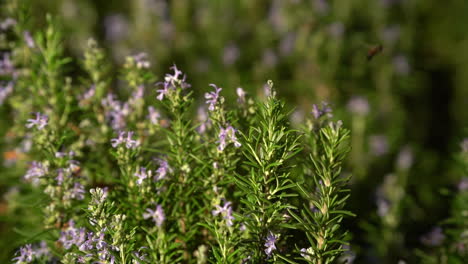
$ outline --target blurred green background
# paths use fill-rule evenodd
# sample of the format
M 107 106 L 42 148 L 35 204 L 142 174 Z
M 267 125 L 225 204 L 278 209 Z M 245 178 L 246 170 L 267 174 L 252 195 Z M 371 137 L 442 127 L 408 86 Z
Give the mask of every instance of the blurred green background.
M 468 0 L 441 1 L 437 0 L 272 0 L 238 0 L 234 1 L 212 0 L 134 0 L 130 1 L 78 0 L 30 0 L 32 33 L 41 30 L 45 24 L 45 14 L 49 13 L 61 20 L 68 56 L 82 59 L 88 38 L 94 38 L 105 48 L 114 65 L 123 65 L 125 56 L 146 52 L 151 59 L 153 72 L 162 77 L 174 63 L 186 73 L 200 104 L 204 103 L 202 95 L 209 90 L 208 83 L 214 83 L 221 87 L 229 105 L 236 105 L 235 89 L 240 86 L 252 94 L 263 96 L 263 87 L 268 79 L 273 80 L 280 97 L 285 99 L 293 110 L 292 121 L 295 125 L 312 112 L 312 103 L 330 102 L 336 117 L 352 130 L 352 149 L 347 170 L 353 176 L 350 209 L 359 216 L 346 222 L 353 235 L 352 244 L 358 255 L 357 263 L 384 263 L 377 260 L 384 258 L 393 263 L 402 258 L 415 261 L 414 248 L 429 250 L 421 244 L 421 237 L 448 216 L 451 196 L 442 190 L 452 190 L 461 176 L 454 168 L 453 153 L 458 152 L 461 139 L 467 136 L 468 114 L 468 35 L 466 31 L 468 23 Z M 410 163 L 402 219 L 397 229 L 403 240 L 384 254 L 373 244 L 379 236 L 379 231 L 370 231 L 369 226 L 377 226 L 377 191 L 387 174 L 398 171 L 405 159 Z M 2 236 L 0 262 L 11 257 L 11 246 L 7 246 L 9 240 L 15 240 L 17 236 L 0 206 L 0 217 L 7 220 L 0 224 Z M 71 73 L 78 74 L 82 71 L 78 63 L 69 68 Z M 383 49 L 370 59 L 368 55 L 380 45 Z M 8 184 L 0 183 L 3 192 L 7 191 Z

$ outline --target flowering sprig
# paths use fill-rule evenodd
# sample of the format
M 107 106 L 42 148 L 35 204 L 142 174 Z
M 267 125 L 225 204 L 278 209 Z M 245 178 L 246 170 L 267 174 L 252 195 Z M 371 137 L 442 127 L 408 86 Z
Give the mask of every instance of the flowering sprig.
M 174 70 L 174 74 L 166 74 L 165 79 L 164 77 L 164 82 L 160 82 L 156 83 L 156 85 L 164 87 L 161 89 L 156 90 L 158 94 L 157 98 L 160 102 L 161 101 L 166 97 L 170 96 L 173 97 L 177 97 L 172 99 L 172 100 L 176 99 L 178 100 L 177 96 L 181 93 L 177 92 L 177 87 L 180 87 L 181 89 L 185 89 L 190 87 L 191 85 L 186 82 L 186 75 L 182 73 L 183 72 L 179 70 L 176 65 L 173 65 L 170 69 Z M 172 93 L 176 92 L 174 95 Z
M 128 132 L 122 131 L 121 133 L 120 131 L 118 137 L 111 140 L 112 147 L 115 148 L 116 148 L 123 145 L 125 148 L 130 149 L 135 149 L 140 146 L 140 142 L 141 141 L 132 139 L 134 132 L 130 131 Z
M 224 98 L 221 96 L 219 94 L 222 89 L 223 88 L 218 87 L 214 84 L 210 84 L 210 86 L 214 88 L 215 91 L 207 93 L 205 93 L 205 95 L 206 103 L 209 104 L 208 110 L 210 111 L 214 111 L 217 104 L 218 104 L 218 99 L 221 104 L 223 102 Z

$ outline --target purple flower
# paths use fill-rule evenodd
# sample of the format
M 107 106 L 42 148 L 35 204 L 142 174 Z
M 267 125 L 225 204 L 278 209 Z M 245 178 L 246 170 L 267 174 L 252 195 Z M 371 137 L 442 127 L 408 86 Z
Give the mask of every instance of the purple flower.
M 413 153 L 410 147 L 408 146 L 406 146 L 402 148 L 398 155 L 397 160 L 397 168 L 403 170 L 407 170 L 412 166 L 414 157 Z
M 162 159 L 157 159 L 158 164 L 159 162 L 159 167 L 156 171 L 154 179 L 156 181 L 162 180 L 162 179 L 166 178 L 166 176 L 168 172 L 172 172 L 172 170 L 169 166 L 168 162 L 166 160 Z
M 10 59 L 10 54 L 8 53 L 4 53 L 3 55 L 3 59 L 0 59 L 0 75 L 12 75 L 16 76 L 15 68 L 12 61 Z
M 79 250 L 82 251 L 89 251 L 93 250 L 94 246 L 94 241 L 95 241 L 94 237 L 94 233 L 92 232 L 88 232 L 85 239 L 83 239 L 83 241 L 79 246 Z
M 76 228 L 73 220 L 68 221 L 68 226 L 65 230 L 61 231 L 60 236 L 58 241 L 62 244 L 65 249 L 69 249 L 74 245 L 80 248 L 85 241 L 86 239 L 86 232 L 84 228 Z
M 457 187 L 460 192 L 468 190 L 468 177 L 465 177 L 461 179 L 457 185 Z
M 393 63 L 394 67 L 396 73 L 401 75 L 405 75 L 409 74 L 410 70 L 410 66 L 407 59 L 404 55 L 398 55 L 393 59 Z
M 155 223 L 157 227 L 160 227 L 163 223 L 165 219 L 165 215 L 161 205 L 157 205 L 155 210 L 148 208 L 145 210 L 148 212 L 143 214 L 144 219 L 147 219 L 152 218 L 152 219 Z
M 131 132 L 127 132 L 127 137 L 125 141 L 127 149 L 133 149 L 137 148 L 140 144 L 141 143 L 137 140 L 133 140 L 132 137 L 134 133 L 135 132 L 129 131 Z
M 467 153 L 468 153 L 468 138 L 464 138 L 462 142 L 461 141 L 460 145 L 462 152 Z
M 312 107 L 312 113 L 315 119 L 318 119 L 323 116 L 326 115 L 329 117 L 330 117 L 333 115 L 331 114 L 332 110 L 327 102 L 322 102 L 322 107 L 318 106 L 317 104 L 313 104 Z
M 106 117 L 108 121 L 110 121 L 111 125 L 114 130 L 120 130 L 125 128 L 126 124 L 125 117 L 130 114 L 130 108 L 128 103 L 123 103 L 115 99 L 113 94 L 108 94 L 106 98 L 101 101 L 102 106 L 106 109 Z
M 101 250 L 107 247 L 107 243 L 105 242 L 104 235 L 105 235 L 104 232 L 100 232 L 99 236 L 95 237 L 94 239 L 95 245 L 97 250 Z
M 4 21 L 0 22 L 0 30 L 6 31 L 8 29 L 13 26 L 17 24 L 16 20 L 15 20 L 11 18 L 6 18 Z
M 165 75 L 164 82 L 160 82 L 156 83 L 157 86 L 162 85 L 163 87 L 162 89 L 158 89 L 157 92 L 158 94 L 157 99 L 161 101 L 162 100 L 164 99 L 164 96 L 167 96 L 170 90 L 174 90 L 178 84 L 182 89 L 188 88 L 192 85 L 186 83 L 186 75 L 181 72 L 183 71 L 178 70 L 177 66 L 173 65 L 170 69 L 174 71 L 174 75 L 168 74 Z
M 299 251 L 301 252 L 300 255 L 304 258 L 308 260 L 311 260 L 311 257 L 313 250 L 312 248 L 303 248 Z
M 32 181 L 33 184 L 36 185 L 39 183 L 39 178 L 42 177 L 48 173 L 48 167 L 42 163 L 41 162 L 33 161 L 32 161 L 30 166 L 28 170 L 24 176 L 24 179 L 28 181 Z
M 123 15 L 119 14 L 113 14 L 108 16 L 104 18 L 105 37 L 112 42 L 113 42 L 124 39 L 128 35 L 129 29 L 129 25 L 127 21 Z
M 216 208 L 217 209 L 212 211 L 212 215 L 216 216 L 220 214 L 221 214 L 226 221 L 226 223 L 228 226 L 232 226 L 234 217 L 233 218 L 232 213 L 231 202 L 225 202 L 223 206 L 222 207 L 219 205 L 215 205 Z
M 434 247 L 441 245 L 444 239 L 445 239 L 445 235 L 443 233 L 442 229 L 439 227 L 434 227 L 430 232 L 425 235 L 421 237 L 421 241 L 424 245 Z
M 227 128 L 220 128 L 219 138 L 220 139 L 216 142 L 219 143 L 218 149 L 219 151 L 223 151 L 227 145 L 227 144 L 232 143 L 233 143 L 235 147 L 240 147 L 241 143 L 237 140 L 237 138 L 235 134 L 237 130 L 233 128 L 230 124 Z
M 32 49 L 35 48 L 36 45 L 34 40 L 29 31 L 24 31 L 23 34 L 24 39 L 28 47 Z
M 146 53 L 142 52 L 132 56 L 137 66 L 137 68 L 142 69 L 146 69 L 150 68 L 151 65 L 148 59 L 148 55 Z
M 169 92 L 169 89 L 170 83 L 166 82 L 162 83 L 157 83 L 157 85 L 161 85 L 161 84 L 163 85 L 163 89 L 159 89 L 157 90 L 158 96 L 157 94 L 157 99 L 161 101 L 164 99 L 164 96 L 167 96 Z
M 138 140 L 133 140 L 132 137 L 134 133 L 135 132 L 129 131 L 131 132 L 126 132 L 122 131 L 124 132 L 120 132 L 118 137 L 111 140 L 112 147 L 116 148 L 117 147 L 121 145 L 125 144 L 126 148 L 129 149 L 135 149 L 140 145 L 140 141 Z M 126 138 L 125 136 L 126 134 Z
M 70 190 L 68 190 L 64 197 L 64 199 L 70 198 L 71 199 L 83 200 L 84 198 L 84 196 L 85 190 L 83 185 L 77 182 L 75 182 L 73 186 Z
M 351 98 L 347 105 L 348 110 L 352 113 L 356 114 L 357 115 L 367 115 L 369 111 L 369 105 L 368 100 L 363 97 L 359 96 L 355 96 Z
M 208 117 L 208 115 L 204 107 L 200 106 L 197 111 L 197 118 L 200 123 L 200 125 L 201 126 L 197 127 L 197 132 L 201 134 L 205 133 L 208 128 L 211 127 L 211 121 Z
M 275 241 L 276 243 L 277 238 L 270 230 L 269 233 L 266 238 L 265 241 L 265 245 L 264 243 L 265 248 L 265 252 L 269 258 L 271 255 L 273 250 L 276 250 Z
M 223 51 L 223 63 L 225 66 L 229 66 L 235 63 L 239 57 L 240 56 L 240 52 L 238 47 L 234 44 L 229 44 L 231 45 L 226 46 Z
M 377 197 L 377 214 L 381 217 L 385 217 L 388 213 L 390 211 L 390 207 L 391 205 L 389 201 L 383 197 Z
M 245 95 L 246 97 L 246 92 L 242 89 L 244 88 L 239 87 L 236 89 L 236 93 L 238 97 L 237 101 L 239 104 L 243 104 L 246 102 Z
M 6 85 L 2 85 L 4 84 L 0 83 L 0 105 L 2 105 L 4 101 L 13 91 L 13 82 L 11 81 L 9 82 L 7 82 Z
M 174 73 L 173 75 L 169 74 L 166 74 L 165 77 L 165 82 L 169 83 L 173 87 L 175 87 L 177 84 L 181 86 L 182 89 L 189 88 L 190 86 L 191 85 L 185 82 L 186 78 L 186 76 L 183 72 L 179 70 L 175 64 L 169 69 L 171 69 L 175 72 Z
M 212 87 L 216 90 L 213 92 L 205 93 L 205 98 L 207 99 L 206 103 L 209 104 L 208 110 L 210 111 L 214 111 L 215 107 L 219 97 L 219 93 L 222 89 L 223 88 L 219 88 L 214 84 L 210 84 L 208 85 Z
M 137 259 L 139 259 L 134 261 L 137 263 L 135 264 L 139 264 L 141 263 L 138 260 L 146 262 L 147 260 L 146 255 L 147 257 L 147 254 L 141 251 L 147 247 L 140 247 L 137 252 L 135 250 L 133 253 Z
M 16 253 L 17 256 L 12 259 L 14 261 L 18 264 L 32 262 L 34 257 L 35 253 L 32 248 L 32 245 L 30 244 L 26 244 L 26 245 L 20 248 Z
M 296 39 L 296 34 L 293 32 L 289 32 L 284 36 L 279 44 L 279 51 L 281 56 L 287 56 L 291 54 L 294 51 Z
M 376 156 L 380 156 L 386 154 L 388 151 L 388 144 L 387 137 L 383 135 L 373 135 L 369 137 L 370 150 L 372 154 Z
M 153 106 L 149 106 L 148 109 L 149 114 L 148 117 L 150 121 L 153 125 L 155 125 L 159 124 L 159 119 L 161 116 L 161 115 Z
M 96 90 L 96 86 L 93 84 L 88 91 L 86 91 L 83 95 L 79 96 L 79 100 L 80 100 L 79 104 L 82 108 L 84 106 L 86 102 L 90 100 L 95 94 Z
M 27 120 L 28 124 L 26 124 L 26 127 L 29 128 L 36 126 L 38 130 L 42 130 L 48 123 L 48 116 L 46 115 L 42 115 L 41 113 L 37 112 L 36 114 L 36 118 L 34 119 L 29 119 Z
M 48 247 L 46 242 L 45 241 L 41 241 L 39 245 L 35 250 L 35 254 L 37 258 L 41 258 L 43 256 L 50 256 L 50 249 Z
M 136 176 L 138 178 L 136 182 L 138 184 L 136 185 L 141 185 L 144 179 L 151 178 L 152 174 L 152 171 L 147 169 L 143 167 L 141 167 L 139 171 L 138 171 L 133 175 Z

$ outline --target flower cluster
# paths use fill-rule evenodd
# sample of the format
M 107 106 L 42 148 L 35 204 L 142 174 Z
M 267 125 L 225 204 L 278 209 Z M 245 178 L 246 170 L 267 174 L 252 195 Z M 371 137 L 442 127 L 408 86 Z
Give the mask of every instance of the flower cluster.
M 265 237 L 265 242 L 264 247 L 265 245 L 265 250 L 264 250 L 267 256 L 271 256 L 274 250 L 276 250 L 276 246 L 275 244 L 277 241 L 277 236 L 270 231 L 269 232 L 266 238 Z
M 119 136 L 117 138 L 111 139 L 111 141 L 112 147 L 116 148 L 121 145 L 126 145 L 124 146 L 128 149 L 136 149 L 140 144 L 140 142 L 141 141 L 132 139 L 134 132 L 130 131 L 131 132 L 127 132 L 121 131 L 123 132 L 119 132 Z
M 35 260 L 38 260 L 44 257 L 46 257 L 46 259 L 49 259 L 51 255 L 50 250 L 47 245 L 45 241 L 41 241 L 38 246 L 34 246 L 30 244 L 27 244 L 23 246 L 16 252 L 16 256 L 11 260 L 16 264 L 31 263 Z
M 31 181 L 36 186 L 39 182 L 40 178 L 48 174 L 48 166 L 47 164 L 36 161 L 32 161 L 30 166 L 28 170 L 24 176 L 25 181 Z
M 157 90 L 158 95 L 157 98 L 160 101 L 164 99 L 164 96 L 167 96 L 171 89 L 172 90 L 173 90 L 177 87 L 175 86 L 179 86 L 183 89 L 189 88 L 191 85 L 186 82 L 186 75 L 181 72 L 176 66 L 177 65 L 173 65 L 170 69 L 174 70 L 174 74 L 166 74 L 165 79 L 164 77 L 164 82 L 159 82 L 155 84 L 158 85 L 162 85 L 163 88 Z
M 130 107 L 128 103 L 123 103 L 115 99 L 115 94 L 108 94 L 106 98 L 102 100 L 101 104 L 106 111 L 106 118 L 110 123 L 112 128 L 117 131 L 126 128 L 126 118 L 130 113 Z

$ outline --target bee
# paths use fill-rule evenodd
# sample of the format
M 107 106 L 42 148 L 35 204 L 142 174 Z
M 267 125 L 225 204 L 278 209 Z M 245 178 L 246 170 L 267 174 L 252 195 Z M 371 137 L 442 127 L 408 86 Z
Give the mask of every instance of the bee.
M 381 44 L 377 44 L 379 45 L 376 45 L 370 48 L 367 53 L 367 60 L 370 61 L 373 57 L 377 55 L 383 51 L 383 46 Z

